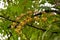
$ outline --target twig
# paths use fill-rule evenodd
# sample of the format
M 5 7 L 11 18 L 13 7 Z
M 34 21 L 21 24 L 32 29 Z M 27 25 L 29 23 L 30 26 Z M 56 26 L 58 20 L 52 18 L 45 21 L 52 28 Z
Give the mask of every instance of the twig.
M 34 28 L 35 28 L 39 30 L 42 30 L 43 32 L 47 31 L 45 29 L 36 27 L 32 25 L 28 24 L 27 25 Z
M 55 13 L 60 14 L 60 11 L 58 10 L 46 10 L 44 11 L 48 13 L 49 12 L 57 12 Z

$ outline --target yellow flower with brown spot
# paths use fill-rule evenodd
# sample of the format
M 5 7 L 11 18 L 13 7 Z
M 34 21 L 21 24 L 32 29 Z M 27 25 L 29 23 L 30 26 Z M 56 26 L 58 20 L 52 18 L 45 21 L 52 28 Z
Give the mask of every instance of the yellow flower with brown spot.
M 11 28 L 15 28 L 16 24 L 16 22 L 13 22 L 11 26 Z
M 16 22 L 17 21 L 22 18 L 25 14 L 22 13 L 21 15 L 16 18 Z
M 31 16 L 30 18 L 29 16 L 26 20 L 26 22 L 31 22 L 32 20 Z
M 30 10 L 26 12 L 28 13 L 27 14 L 30 16 L 34 13 Z
M 23 21 L 19 24 L 22 26 L 26 25 L 25 24 L 25 22 Z
M 47 17 L 42 17 L 42 21 L 45 21 L 43 22 L 47 21 Z
M 40 19 L 38 18 L 40 17 L 36 16 L 33 18 L 37 21 Z

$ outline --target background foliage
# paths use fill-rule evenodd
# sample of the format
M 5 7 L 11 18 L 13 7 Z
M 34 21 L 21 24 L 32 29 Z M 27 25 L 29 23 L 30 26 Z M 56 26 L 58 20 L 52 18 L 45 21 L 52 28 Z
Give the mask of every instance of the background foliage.
M 7 37 L 10 34 L 10 37 L 7 38 L 6 40 L 18 40 L 18 37 L 20 37 L 21 38 L 21 40 L 60 40 L 60 14 L 57 13 L 57 15 L 55 15 L 52 13 L 50 11 L 49 13 L 46 13 L 44 14 L 44 13 L 42 15 L 39 15 L 39 20 L 37 22 L 39 22 L 39 25 L 37 25 L 37 23 L 34 22 L 28 23 L 28 24 L 32 24 L 31 26 L 26 24 L 25 26 L 23 26 L 22 30 L 21 30 L 22 31 L 20 35 L 16 33 L 14 30 L 14 28 L 12 29 L 10 27 L 12 25 L 13 22 L 12 22 L 12 20 L 16 20 L 16 17 L 20 16 L 21 14 L 26 14 L 26 16 L 25 16 L 21 20 L 18 21 L 20 22 L 26 18 L 26 16 L 28 16 L 27 13 L 28 10 L 34 11 L 36 9 L 40 10 L 40 9 L 44 9 L 44 7 L 39 7 L 40 4 L 44 4 L 45 2 L 48 1 L 49 3 L 51 3 L 51 4 L 57 4 L 55 3 L 55 0 L 42 0 L 42 1 L 41 0 L 14 0 L 14 1 L 13 0 L 7 0 L 8 3 L 8 6 L 6 10 L 3 10 L 2 8 L 0 12 L 0 32 L 2 34 L 3 33 L 3 35 L 6 35 L 7 34 Z M 58 5 L 58 6 L 55 6 L 55 8 L 59 9 L 60 10 L 60 6 Z M 45 7 L 45 9 L 49 9 L 49 8 Z M 6 2 L 6 0 L 3 1 Z M 40 3 L 38 2 L 41 1 Z M 34 1 L 36 2 L 34 3 Z M 35 29 L 34 27 L 36 27 Z M 40 29 L 41 27 L 42 29 Z M 3 32 L 4 29 L 4 32 Z M 32 25 L 34 25 L 32 26 Z M 33 27 L 33 26 L 35 26 Z

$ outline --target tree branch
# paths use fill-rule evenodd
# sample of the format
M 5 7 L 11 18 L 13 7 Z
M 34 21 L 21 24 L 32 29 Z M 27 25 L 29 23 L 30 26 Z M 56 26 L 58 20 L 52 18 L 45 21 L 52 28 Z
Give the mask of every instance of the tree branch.
M 5 17 L 1 15 L 0 16 L 1 17 L 8 20 L 14 22 L 19 23 L 21 23 L 14 20 L 9 19 L 9 17 Z M 27 24 L 29 25 L 28 26 L 38 29 L 43 31 L 47 31 L 46 30 L 42 28 L 38 28 L 32 25 Z M 55 12 L 59 14 L 60 14 L 60 11 L 52 10 L 45 10 L 45 12 Z M 42 15 L 41 11 L 40 13 L 38 13 L 35 15 L 34 16 Z M 51 32 L 54 33 L 59 33 L 57 32 Z

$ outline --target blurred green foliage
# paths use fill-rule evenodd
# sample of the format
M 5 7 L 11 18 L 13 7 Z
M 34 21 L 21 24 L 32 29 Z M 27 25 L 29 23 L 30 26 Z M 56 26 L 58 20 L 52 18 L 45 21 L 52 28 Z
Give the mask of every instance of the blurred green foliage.
M 46 2 L 47 1 L 53 4 L 54 2 L 54 0 L 41 0 L 43 1 L 39 4 L 39 2 L 38 4 L 39 0 L 15 0 L 14 2 L 11 0 L 12 1 L 8 0 L 7 0 L 8 4 L 8 6 L 6 10 L 1 10 L 0 12 L 0 16 L 2 15 L 4 17 L 3 19 L 1 16 L 0 20 L 0 33 L 3 33 L 5 35 L 6 34 L 10 34 L 11 33 L 12 34 L 11 37 L 8 37 L 10 38 L 6 40 L 18 40 L 18 37 L 21 37 L 21 40 L 60 40 L 60 14 L 55 15 L 51 15 L 51 13 L 42 14 L 42 15 L 38 17 L 40 18 L 39 21 L 36 22 L 39 22 L 39 25 L 38 25 L 33 22 L 34 23 L 29 23 L 37 27 L 38 28 L 42 28 L 46 30 L 47 31 L 43 31 L 30 26 L 26 25 L 22 28 L 22 32 L 21 35 L 18 35 L 14 30 L 14 29 L 9 28 L 12 23 L 13 22 L 6 19 L 5 18 L 10 18 L 8 19 L 15 20 L 17 19 L 15 18 L 19 16 L 23 13 L 25 13 L 26 14 L 28 10 L 30 10 L 34 11 L 35 9 L 39 9 L 41 8 L 37 6 L 40 5 L 41 4 Z M 45 22 L 41 19 L 43 18 L 46 17 L 47 19 Z M 32 3 L 32 1 L 36 1 L 36 3 Z M 30 7 L 32 6 L 33 4 L 35 8 Z M 4 30 L 4 32 L 1 31 Z M 58 33 L 53 33 L 56 32 Z M 60 8 L 59 6 L 58 8 Z M 46 7 L 46 9 L 47 9 L 47 8 Z M 28 15 L 27 14 L 27 16 L 28 16 Z

